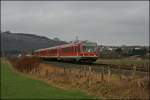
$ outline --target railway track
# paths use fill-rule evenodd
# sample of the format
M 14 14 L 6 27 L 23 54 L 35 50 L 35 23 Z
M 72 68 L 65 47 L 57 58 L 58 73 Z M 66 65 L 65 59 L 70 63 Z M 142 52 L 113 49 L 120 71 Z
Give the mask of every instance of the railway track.
M 145 72 L 149 72 L 149 67 L 148 66 L 146 67 L 133 65 L 121 65 L 109 64 L 105 64 L 95 63 L 95 65 L 104 66 L 110 66 L 111 68 L 118 69 L 119 68 L 125 70 L 134 70 L 135 67 L 136 71 Z
M 128 66 L 120 66 L 110 65 L 95 63 L 91 64 L 87 64 L 71 63 L 64 62 L 50 61 L 45 61 L 41 62 L 44 63 L 57 67 L 72 69 L 73 68 L 84 70 L 90 70 L 98 73 L 102 73 L 107 74 L 109 72 L 111 72 L 111 74 L 119 74 L 127 76 L 130 76 L 134 74 L 140 76 L 144 76 L 149 75 L 149 72 L 142 68 L 138 67 L 136 69 L 133 67 L 128 68 L 130 67 Z

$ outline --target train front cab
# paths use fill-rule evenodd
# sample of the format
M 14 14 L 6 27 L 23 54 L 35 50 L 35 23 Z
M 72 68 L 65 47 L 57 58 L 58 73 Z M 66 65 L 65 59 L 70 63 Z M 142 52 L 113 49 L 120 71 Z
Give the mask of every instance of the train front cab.
M 96 43 L 88 42 L 82 42 L 80 46 L 80 51 L 82 51 L 78 54 L 80 55 L 78 59 L 79 62 L 87 63 L 91 63 L 96 61 L 98 58 L 97 53 L 98 55 L 98 47 Z

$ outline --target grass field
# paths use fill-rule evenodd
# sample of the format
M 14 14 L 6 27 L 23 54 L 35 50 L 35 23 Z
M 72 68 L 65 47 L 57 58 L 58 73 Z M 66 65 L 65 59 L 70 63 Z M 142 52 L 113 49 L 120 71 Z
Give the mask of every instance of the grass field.
M 149 63 L 149 59 L 143 60 L 136 60 L 122 59 L 99 59 L 98 58 L 97 63 L 110 64 L 126 64 L 124 65 L 133 64 L 137 65 L 142 64 Z
M 28 77 L 24 75 L 16 73 L 16 72 L 11 69 L 11 65 L 7 62 L 3 60 L 1 60 L 1 99 L 35 99 L 71 99 L 69 98 L 76 99 L 91 99 L 96 97 L 86 95 L 85 93 L 78 91 L 71 91 L 64 90 L 54 87 L 50 86 L 42 81 L 38 80 L 35 80 Z

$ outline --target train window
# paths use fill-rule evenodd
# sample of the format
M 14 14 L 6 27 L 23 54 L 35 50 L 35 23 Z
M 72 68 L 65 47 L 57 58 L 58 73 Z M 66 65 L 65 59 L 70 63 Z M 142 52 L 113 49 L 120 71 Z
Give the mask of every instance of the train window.
M 48 53 L 51 54 L 57 53 L 57 49 L 51 49 L 53 50 L 48 50 Z
M 48 50 L 48 53 L 51 53 L 51 50 Z
M 72 52 L 73 51 L 73 47 L 68 47 L 66 48 L 62 48 L 62 51 L 65 52 Z
M 83 46 L 83 51 L 86 52 L 96 52 L 96 47 L 94 46 Z
M 75 52 L 80 52 L 80 47 L 78 46 L 75 47 Z
M 52 53 L 55 53 L 56 51 L 57 50 L 52 50 Z
M 78 52 L 80 52 L 80 46 L 78 46 L 77 49 Z
M 75 46 L 74 51 L 77 52 L 77 48 Z

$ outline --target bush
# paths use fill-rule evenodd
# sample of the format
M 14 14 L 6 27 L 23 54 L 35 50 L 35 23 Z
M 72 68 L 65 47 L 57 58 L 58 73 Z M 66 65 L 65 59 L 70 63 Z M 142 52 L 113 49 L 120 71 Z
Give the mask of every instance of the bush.
M 38 68 L 38 66 L 40 63 L 40 59 L 36 57 L 24 57 L 20 58 L 18 59 L 19 58 L 10 59 L 11 63 L 12 63 L 13 67 L 21 72 L 29 72 L 34 69 L 37 68 Z

